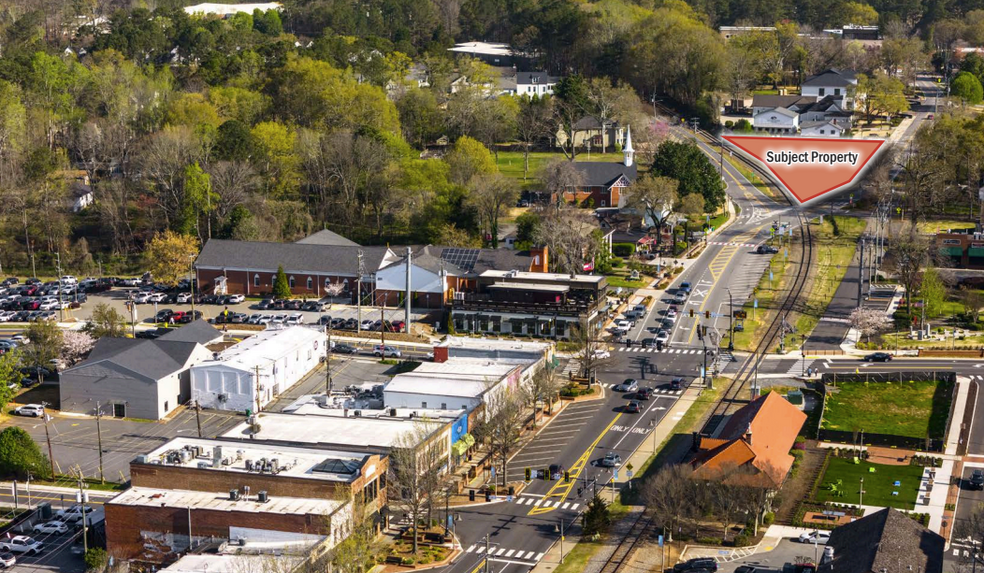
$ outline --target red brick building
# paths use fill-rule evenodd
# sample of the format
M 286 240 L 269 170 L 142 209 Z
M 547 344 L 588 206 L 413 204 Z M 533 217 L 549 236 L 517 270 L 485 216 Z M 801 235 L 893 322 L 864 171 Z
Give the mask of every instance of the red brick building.
M 630 129 L 626 129 L 624 158 L 622 163 L 610 162 L 577 161 L 572 164 L 581 174 L 582 184 L 563 192 L 564 201 L 591 208 L 619 208 L 625 205 L 625 191 L 637 178 L 637 167 L 634 163 L 634 151 L 632 147 Z

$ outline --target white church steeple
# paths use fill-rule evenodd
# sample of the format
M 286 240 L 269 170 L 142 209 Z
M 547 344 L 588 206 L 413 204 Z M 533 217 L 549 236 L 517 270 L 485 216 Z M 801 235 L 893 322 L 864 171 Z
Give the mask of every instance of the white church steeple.
M 631 127 L 627 125 L 625 139 L 623 150 L 624 160 L 623 162 L 626 167 L 632 166 L 634 158 L 634 151 L 631 140 Z

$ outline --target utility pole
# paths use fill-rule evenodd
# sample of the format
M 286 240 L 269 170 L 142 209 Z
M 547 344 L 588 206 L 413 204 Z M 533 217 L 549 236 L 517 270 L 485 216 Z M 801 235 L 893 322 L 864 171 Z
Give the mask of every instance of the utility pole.
M 89 521 L 89 517 L 86 510 L 87 495 L 84 489 L 84 482 L 81 470 L 76 467 L 79 490 L 79 503 L 81 504 L 82 514 L 82 518 L 83 528 L 82 526 L 84 553 L 87 553 L 88 548 L 87 537 L 87 532 Z
M 380 306 L 380 327 L 381 345 L 385 345 L 385 333 L 386 329 L 385 312 L 385 300 L 382 300 Z M 385 351 L 382 353 L 385 355 Z
M 99 471 L 101 483 L 105 483 L 103 468 L 103 449 L 101 443 L 101 428 L 100 424 L 101 412 L 101 403 L 97 402 L 96 416 L 97 434 L 97 442 L 99 458 Z
M 191 274 L 190 281 L 191 307 L 192 321 L 195 317 L 195 288 L 196 278 L 194 268 L 194 255 L 189 256 L 190 260 L 190 268 Z
M 734 318 L 733 297 L 729 287 L 727 290 L 729 297 L 729 341 L 728 350 L 733 352 L 734 348 L 733 338 L 734 336 Z
M 864 263 L 865 241 L 864 237 L 861 238 L 860 247 L 859 274 L 857 303 L 859 307 L 862 305 L 862 294 L 864 278 L 863 269 L 864 271 Z
M 326 329 L 327 335 L 327 341 L 325 346 L 326 354 L 326 399 L 329 398 L 332 389 L 331 366 L 331 341 L 332 327 L 331 322 L 329 322 Z
M 698 132 L 699 118 L 693 116 L 690 120 L 692 124 L 694 132 L 695 136 Z
M 361 291 L 364 268 L 364 257 L 363 252 L 360 248 L 357 253 L 358 259 L 358 266 L 356 287 L 357 309 L 357 333 L 361 333 L 361 299 L 362 301 Z
M 58 292 L 59 314 L 59 321 L 64 323 L 64 310 L 62 306 L 62 275 L 60 263 L 60 252 L 56 252 L 56 262 L 58 278 Z
M 55 466 L 48 424 L 49 417 L 46 410 L 45 410 L 43 415 L 46 438 L 49 455 L 49 459 L 51 475 L 51 479 L 54 480 L 55 476 Z M 45 402 L 42 402 L 42 407 L 46 408 L 49 404 Z
M 490 549 L 489 536 L 490 535 L 486 534 L 485 539 L 486 544 L 486 548 L 485 555 L 486 555 L 484 567 L 485 573 L 489 573 L 489 561 Z
M 412 263 L 411 259 L 412 255 L 411 251 L 411 247 L 407 247 L 406 251 L 407 255 L 406 260 L 406 283 L 405 306 L 405 331 L 408 335 L 410 332 L 411 320 L 411 276 Z
M 196 399 L 195 404 L 196 420 L 198 435 L 199 439 L 203 437 L 200 415 L 201 409 L 200 402 Z
M 256 388 L 256 408 L 255 413 L 259 414 L 261 405 L 261 399 L 260 392 L 261 394 L 260 374 L 260 369 L 258 364 L 255 368 Z

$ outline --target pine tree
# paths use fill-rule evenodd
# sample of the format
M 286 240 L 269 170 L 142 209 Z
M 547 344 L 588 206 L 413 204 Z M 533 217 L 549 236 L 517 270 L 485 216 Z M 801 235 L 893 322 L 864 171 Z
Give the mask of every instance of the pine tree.
M 289 299 L 292 295 L 288 279 L 282 266 L 279 266 L 274 284 L 273 285 L 272 294 L 274 298 L 281 299 Z
M 604 532 L 610 523 L 611 519 L 609 508 L 607 503 L 596 494 L 589 504 L 587 510 L 584 515 L 583 531 L 583 535 L 590 536 Z

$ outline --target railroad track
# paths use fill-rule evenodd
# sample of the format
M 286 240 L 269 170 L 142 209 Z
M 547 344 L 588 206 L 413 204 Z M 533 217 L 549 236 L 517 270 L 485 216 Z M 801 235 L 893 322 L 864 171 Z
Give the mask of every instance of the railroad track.
M 639 513 L 628 533 L 622 539 L 611 556 L 602 568 L 601 573 L 616 573 L 622 570 L 622 568 L 628 565 L 633 550 L 637 547 L 641 540 L 645 539 L 653 526 L 655 519 L 651 516 L 646 516 L 646 512 L 644 511 Z

